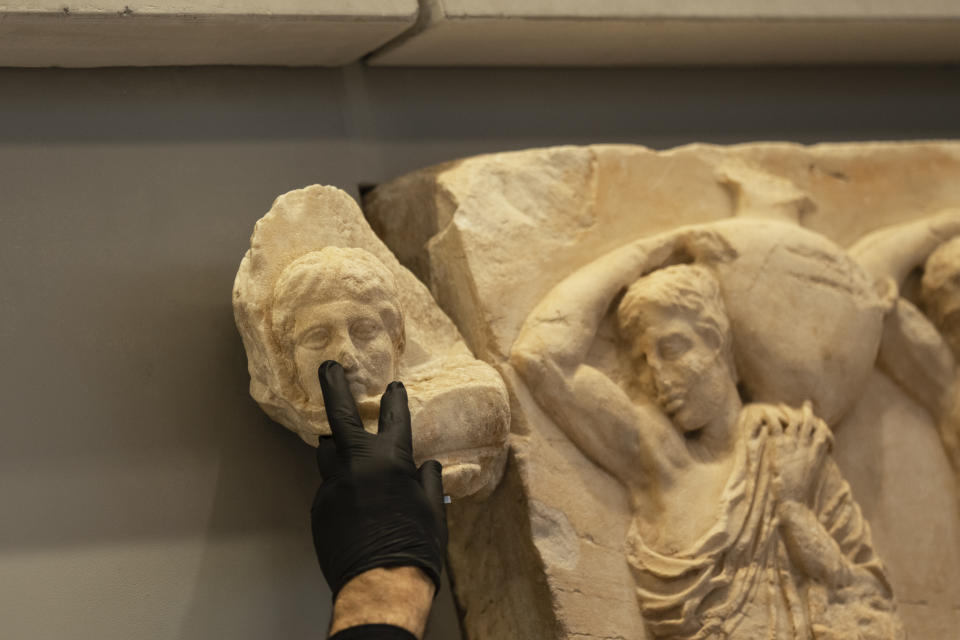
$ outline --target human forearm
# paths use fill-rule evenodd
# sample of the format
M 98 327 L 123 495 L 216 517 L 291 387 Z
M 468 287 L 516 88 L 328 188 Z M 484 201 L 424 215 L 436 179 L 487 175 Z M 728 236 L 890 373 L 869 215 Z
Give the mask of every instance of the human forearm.
M 360 574 L 352 579 L 342 588 L 334 604 L 330 635 L 361 625 L 382 624 L 395 626 L 407 630 L 417 638 L 422 637 L 433 599 L 435 589 L 433 581 L 421 570 L 415 567 L 392 567 L 373 569 Z
M 899 299 L 885 320 L 876 364 L 938 420 L 949 414 L 954 398 L 955 360 L 944 338 L 925 315 L 909 301 Z
M 322 364 L 318 372 L 333 439 L 321 439 L 316 453 L 322 480 L 311 509 L 311 521 L 318 560 L 335 599 L 331 633 L 341 635 L 336 640 L 383 640 L 422 635 L 433 596 L 440 583 L 447 533 L 443 504 L 441 465 L 432 459 L 417 468 L 414 463 L 408 398 L 401 382 L 390 383 L 382 397 L 377 435 L 366 432 L 355 405 L 343 367 L 329 360 Z
M 553 288 L 529 315 L 512 350 L 512 358 L 515 362 L 548 358 L 563 368 L 580 364 L 595 337 L 597 330 L 614 297 L 624 288 L 653 267 L 666 261 L 676 245 L 676 234 L 643 239 L 628 244 L 613 251 L 575 272 Z
M 838 587 L 850 583 L 852 568 L 837 544 L 810 509 L 799 502 L 789 500 L 780 504 L 778 514 L 786 545 L 792 559 L 809 575 L 823 582 Z
M 882 228 L 865 236 L 849 249 L 850 254 L 870 275 L 879 280 L 888 277 L 893 278 L 898 285 L 902 285 L 907 275 L 915 268 L 922 265 L 933 251 L 942 243 L 954 236 L 960 234 L 960 209 L 952 209 L 930 217 L 913 222 Z

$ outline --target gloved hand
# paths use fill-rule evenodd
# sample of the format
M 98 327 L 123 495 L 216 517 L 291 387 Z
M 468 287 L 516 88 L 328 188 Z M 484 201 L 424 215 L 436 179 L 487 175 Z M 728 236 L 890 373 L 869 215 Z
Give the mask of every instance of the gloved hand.
M 430 576 L 439 590 L 447 540 L 440 462 L 428 460 L 417 469 L 413 460 L 411 427 L 406 391 L 401 382 L 391 382 L 381 400 L 377 436 L 365 431 L 354 402 L 342 366 L 333 361 L 325 361 L 318 370 L 326 411 L 333 436 L 322 439 L 316 453 L 323 482 L 316 494 L 311 512 L 314 543 L 321 568 L 335 599 L 341 588 L 352 578 L 365 571 L 379 567 L 416 566 Z

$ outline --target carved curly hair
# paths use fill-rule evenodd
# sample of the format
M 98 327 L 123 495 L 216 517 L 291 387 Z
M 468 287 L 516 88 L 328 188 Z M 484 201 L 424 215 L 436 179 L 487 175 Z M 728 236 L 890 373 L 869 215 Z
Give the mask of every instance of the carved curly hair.
M 281 274 L 274 287 L 271 321 L 273 338 L 283 357 L 281 365 L 294 388 L 299 388 L 291 364 L 295 347 L 294 324 L 296 311 L 304 306 L 347 298 L 375 307 L 387 330 L 398 358 L 403 352 L 405 344 L 404 318 L 395 277 L 380 260 L 366 250 L 328 246 L 320 250 L 305 254 L 287 266 Z
M 652 320 L 647 312 L 651 308 L 668 311 L 681 311 L 692 316 L 695 329 L 699 332 L 711 332 L 718 338 L 722 355 L 732 374 L 736 377 L 729 320 L 727 315 L 717 279 L 707 267 L 694 264 L 680 264 L 659 269 L 639 279 L 629 286 L 617 308 L 617 321 L 621 337 L 626 340 L 632 340 L 641 335 Z

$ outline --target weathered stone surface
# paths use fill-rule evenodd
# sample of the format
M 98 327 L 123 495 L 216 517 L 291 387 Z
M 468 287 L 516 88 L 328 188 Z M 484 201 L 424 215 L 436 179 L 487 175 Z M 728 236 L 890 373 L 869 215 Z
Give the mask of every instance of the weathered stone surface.
M 17 0 L 0 4 L 0 66 L 75 67 L 235 64 L 260 65 L 340 65 L 353 62 L 413 25 L 418 11 L 416 0 L 327 0 L 321 3 L 302 0 L 183 0 L 160 2 L 138 2 L 134 0 L 86 0 L 79 2 L 40 0 Z
M 235 318 L 247 352 L 251 395 L 272 418 L 295 432 L 306 442 L 316 447 L 319 435 L 330 434 L 316 369 L 323 360 L 335 359 L 343 365 L 367 429 L 375 432 L 381 395 L 389 381 L 402 378 L 409 393 L 416 462 L 435 457 L 444 464 L 444 490 L 456 498 L 490 493 L 500 479 L 505 461 L 509 410 L 504 384 L 494 368 L 473 358 L 451 321 L 438 309 L 425 286 L 403 267 L 370 229 L 356 203 L 345 193 L 332 187 L 313 186 L 284 194 L 255 226 L 249 250 L 240 264 L 233 291 Z
M 960 16 L 956 4 L 946 0 L 918 0 L 908 3 L 892 0 L 876 0 L 866 3 L 855 0 L 817 0 L 800 3 L 757 0 L 675 0 L 668 3 L 657 0 L 595 0 L 587 3 L 574 0 L 424 0 L 417 26 L 374 55 L 374 65 L 564 65 L 595 66 L 626 65 L 836 63 L 946 61 L 960 58 L 956 37 Z
M 376 188 L 365 203 L 368 220 L 397 256 L 427 284 L 478 355 L 498 368 L 507 382 L 512 402 L 511 478 L 479 512 L 455 517 L 452 549 L 451 564 L 470 639 L 488 638 L 514 621 L 518 603 L 503 604 L 469 584 L 492 560 L 536 549 L 517 572 L 515 591 L 544 622 L 539 637 L 692 637 L 713 625 L 737 627 L 731 637 L 802 637 L 831 630 L 838 636 L 900 637 L 900 620 L 913 637 L 948 637 L 960 624 L 960 532 L 956 477 L 957 402 L 952 307 L 955 251 L 947 241 L 960 233 L 960 143 L 931 142 L 801 146 L 774 142 L 724 148 L 699 144 L 663 152 L 628 146 L 562 147 L 476 157 L 417 172 Z M 475 521 L 526 514 L 513 537 L 477 537 Z

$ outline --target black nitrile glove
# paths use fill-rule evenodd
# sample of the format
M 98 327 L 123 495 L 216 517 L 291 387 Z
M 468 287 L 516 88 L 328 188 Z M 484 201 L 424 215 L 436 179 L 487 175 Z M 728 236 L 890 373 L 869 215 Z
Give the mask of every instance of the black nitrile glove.
M 390 382 L 381 400 L 377 436 L 364 430 L 341 365 L 333 361 L 325 361 L 318 370 L 326 410 L 333 437 L 321 438 L 317 458 L 323 482 L 316 494 L 311 513 L 314 543 L 321 568 L 335 599 L 341 588 L 352 578 L 365 571 L 379 567 L 415 566 L 425 571 L 439 588 L 447 540 L 440 464 L 434 460 L 427 461 L 417 470 L 413 459 L 411 426 L 405 387 L 399 382 Z

